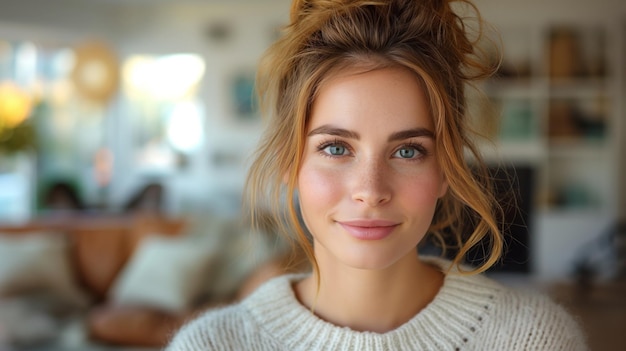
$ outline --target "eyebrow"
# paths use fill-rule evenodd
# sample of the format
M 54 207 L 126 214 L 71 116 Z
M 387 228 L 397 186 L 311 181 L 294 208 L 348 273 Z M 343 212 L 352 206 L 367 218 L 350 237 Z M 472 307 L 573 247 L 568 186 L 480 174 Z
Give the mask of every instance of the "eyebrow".
M 388 141 L 394 141 L 403 140 L 416 137 L 427 137 L 433 139 L 435 138 L 434 133 L 430 130 L 426 128 L 415 128 L 407 130 L 396 132 L 389 136 Z
M 308 137 L 315 135 L 323 134 L 336 136 L 359 140 L 360 136 L 358 133 L 345 129 L 337 127 L 330 125 L 323 125 L 314 129 L 307 134 Z M 388 141 L 396 141 L 408 139 L 416 137 L 426 137 L 434 139 L 434 134 L 430 129 L 420 127 L 407 130 L 400 131 L 394 133 L 389 136 Z
M 323 125 L 317 128 L 316 128 L 309 132 L 307 136 L 309 137 L 314 135 L 323 134 L 336 136 L 343 137 L 351 139 L 355 139 L 357 140 L 361 138 L 358 133 L 345 129 L 332 126 L 333 125 Z

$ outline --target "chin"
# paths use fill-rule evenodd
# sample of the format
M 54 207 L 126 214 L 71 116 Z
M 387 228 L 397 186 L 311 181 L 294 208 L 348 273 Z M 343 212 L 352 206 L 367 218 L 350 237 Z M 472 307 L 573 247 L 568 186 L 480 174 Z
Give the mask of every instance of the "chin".
M 362 251 L 354 253 L 350 255 L 345 255 L 341 260 L 343 264 L 353 269 L 377 271 L 388 269 L 404 261 L 408 258 L 409 254 L 402 255 L 385 253 L 379 251 L 377 252 L 372 252 Z M 415 257 L 417 257 L 417 253 L 415 251 Z

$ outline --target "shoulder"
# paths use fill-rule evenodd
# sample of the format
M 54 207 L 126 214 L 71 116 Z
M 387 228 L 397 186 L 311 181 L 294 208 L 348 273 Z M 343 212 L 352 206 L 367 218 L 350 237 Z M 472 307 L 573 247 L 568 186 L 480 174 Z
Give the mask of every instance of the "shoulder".
M 519 345 L 524 345 L 523 349 L 570 350 L 587 350 L 585 336 L 579 322 L 563 307 L 555 302 L 545 294 L 537 291 L 520 290 L 504 287 L 497 291 L 492 318 L 493 327 L 497 327 L 509 335 L 509 341 L 514 341 Z M 500 337 L 504 335 L 496 335 Z
M 555 302 L 548 296 L 540 291 L 525 289 L 515 289 L 502 284 L 482 274 L 472 275 L 464 275 L 456 272 L 448 275 L 440 293 L 445 301 L 445 306 L 449 309 L 448 320 L 459 320 L 460 330 L 465 330 L 462 340 L 474 349 L 513 350 L 557 350 L 577 351 L 588 350 L 585 335 L 578 321 L 566 309 Z
M 444 286 L 448 304 L 461 305 L 463 309 L 471 315 L 476 315 L 479 322 L 485 326 L 482 330 L 496 340 L 505 339 L 516 342 L 522 342 L 526 349 L 575 350 L 587 350 L 585 336 L 579 323 L 566 309 L 552 300 L 548 295 L 536 290 L 511 288 L 483 274 L 469 275 L 460 274 L 458 270 L 452 269 L 453 273 L 447 276 Z M 448 262 L 435 260 L 434 263 L 441 267 L 447 267 Z M 492 349 L 514 349 L 506 344 L 502 344 L 506 347 L 496 347 Z M 456 308 L 457 313 L 462 308 Z
M 414 325 L 418 326 L 423 330 L 430 329 L 434 322 L 446 325 L 446 334 L 434 333 L 430 336 L 434 343 L 440 344 L 443 339 L 450 340 L 454 343 L 452 349 L 487 350 L 533 350 L 576 351 L 587 350 L 585 337 L 576 320 L 562 307 L 558 305 L 545 295 L 537 291 L 523 291 L 509 287 L 483 274 L 463 274 L 470 269 L 449 268 L 449 261 L 431 260 L 434 264 L 447 271 L 444 283 L 432 303 L 416 316 Z

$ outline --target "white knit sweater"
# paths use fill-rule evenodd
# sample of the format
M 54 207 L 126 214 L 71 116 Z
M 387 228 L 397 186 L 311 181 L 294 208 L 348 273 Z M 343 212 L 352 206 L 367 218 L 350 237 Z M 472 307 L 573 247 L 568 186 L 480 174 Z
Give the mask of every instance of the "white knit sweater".
M 505 287 L 481 275 L 467 276 L 448 274 L 445 279 L 444 284 L 432 302 L 408 322 L 396 329 L 386 333 L 358 332 L 345 327 L 335 326 L 318 318 L 297 301 L 291 284 L 304 276 L 290 275 L 275 278 L 266 283 L 241 303 L 207 312 L 181 329 L 168 347 L 168 351 L 238 350 L 449 350 L 565 350 L 569 351 L 588 350 L 583 334 L 577 323 L 566 311 L 543 295 L 516 291 Z

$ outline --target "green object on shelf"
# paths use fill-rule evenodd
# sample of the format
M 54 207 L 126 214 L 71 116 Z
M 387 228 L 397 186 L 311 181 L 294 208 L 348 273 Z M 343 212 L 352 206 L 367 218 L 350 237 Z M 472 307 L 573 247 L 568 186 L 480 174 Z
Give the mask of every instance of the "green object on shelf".
M 560 205 L 566 208 L 590 208 L 594 206 L 594 198 L 590 190 L 584 186 L 579 184 L 571 184 L 563 187 L 560 193 Z
M 14 154 L 18 152 L 33 149 L 36 143 L 36 137 L 35 130 L 31 123 L 27 120 L 12 128 L 5 127 L 0 129 L 0 153 L 10 154 Z
M 499 135 L 502 140 L 528 140 L 532 138 L 534 129 L 533 122 L 533 114 L 528 103 L 524 101 L 508 101 L 503 107 L 502 121 Z

